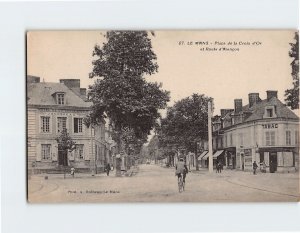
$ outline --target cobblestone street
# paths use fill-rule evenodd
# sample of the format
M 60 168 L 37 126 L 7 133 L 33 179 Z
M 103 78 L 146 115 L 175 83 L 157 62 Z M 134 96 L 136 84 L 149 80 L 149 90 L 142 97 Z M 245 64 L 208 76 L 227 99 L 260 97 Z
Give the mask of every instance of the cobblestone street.
M 76 174 L 74 179 L 69 175 L 64 179 L 63 174 L 55 175 L 48 175 L 48 179 L 44 179 L 44 175 L 36 175 L 31 177 L 28 182 L 28 186 L 29 202 L 49 202 L 53 203 L 60 202 L 222 202 L 267 201 L 271 202 L 276 201 L 295 201 L 299 200 L 299 179 L 297 173 L 288 173 L 284 174 L 276 173 L 260 173 L 255 176 L 249 172 L 245 172 L 228 170 L 224 170 L 221 174 L 217 173 L 209 174 L 207 170 L 193 171 L 187 175 L 185 192 L 181 193 L 178 192 L 177 182 L 173 168 L 164 168 L 158 165 L 139 165 L 137 175 L 129 177 L 115 177 L 113 172 L 108 178 L 105 174 L 98 174 L 94 177 L 89 174 Z

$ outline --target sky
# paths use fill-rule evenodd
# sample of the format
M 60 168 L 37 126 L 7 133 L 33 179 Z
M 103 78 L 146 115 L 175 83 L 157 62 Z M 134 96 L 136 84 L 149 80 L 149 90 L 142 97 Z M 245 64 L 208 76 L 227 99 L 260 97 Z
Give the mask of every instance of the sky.
M 146 78 L 150 81 L 162 82 L 164 89 L 170 91 L 171 99 L 169 106 L 173 105 L 177 101 L 194 93 L 203 94 L 214 98 L 215 114 L 220 114 L 220 108 L 234 108 L 234 99 L 241 98 L 244 105 L 248 104 L 248 94 L 252 92 L 260 93 L 260 99 L 266 99 L 266 90 L 278 90 L 278 98 L 284 102 L 284 91 L 292 86 L 291 68 L 290 64 L 292 60 L 288 55 L 290 48 L 289 43 L 294 42 L 294 31 L 290 30 L 273 31 L 269 30 L 240 30 L 230 31 L 224 30 L 216 31 L 155 31 L 155 36 L 149 35 L 152 42 L 153 50 L 157 56 L 157 61 L 159 68 L 158 73 Z M 96 31 L 32 31 L 27 33 L 27 73 L 31 75 L 40 76 L 43 82 L 57 82 L 61 79 L 74 78 L 81 80 L 81 87 L 87 87 L 95 81 L 87 77 L 92 70 L 93 50 L 95 44 L 102 45 L 105 40 L 103 36 L 106 32 Z M 202 42 L 201 46 L 195 42 Z

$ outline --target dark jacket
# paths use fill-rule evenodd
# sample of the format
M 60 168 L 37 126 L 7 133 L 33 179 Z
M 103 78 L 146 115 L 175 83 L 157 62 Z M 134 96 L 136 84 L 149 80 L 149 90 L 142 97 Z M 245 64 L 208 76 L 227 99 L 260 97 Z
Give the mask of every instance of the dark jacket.
M 253 164 L 253 169 L 257 169 L 258 167 L 257 163 L 255 161 Z
M 107 164 L 105 169 L 108 171 L 112 170 L 111 169 L 110 164 Z

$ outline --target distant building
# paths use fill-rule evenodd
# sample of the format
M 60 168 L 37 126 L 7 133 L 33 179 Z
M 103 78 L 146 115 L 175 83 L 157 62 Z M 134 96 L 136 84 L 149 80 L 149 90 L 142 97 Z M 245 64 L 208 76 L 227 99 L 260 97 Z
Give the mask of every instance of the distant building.
M 233 169 L 252 170 L 252 164 L 255 160 L 259 164 L 264 162 L 267 167 L 267 171 L 272 172 L 280 171 L 285 172 L 294 171 L 299 169 L 299 117 L 294 113 L 277 98 L 277 91 L 267 91 L 267 99 L 261 100 L 258 93 L 249 93 L 249 103 L 243 106 L 242 99 L 234 99 L 234 109 L 221 109 L 221 116 L 214 117 L 213 124 L 213 147 L 214 153 L 213 155 L 214 161 L 221 161 L 225 167 Z M 205 166 L 206 155 L 205 150 L 200 159 Z
M 40 82 L 40 77 L 31 76 L 27 76 L 27 140 L 28 172 L 43 172 L 57 169 L 63 164 L 62 157 L 62 152 L 58 150 L 58 146 L 55 139 L 59 136 L 63 129 L 67 129 L 71 137 L 76 143 L 76 149 L 68 154 L 68 165 L 74 167 L 78 171 L 91 171 L 95 172 L 103 171 L 106 162 L 110 159 L 107 155 L 107 150 L 112 149 L 107 146 L 105 135 L 106 130 L 104 123 L 94 127 L 84 125 L 84 119 L 90 112 L 92 103 L 87 101 L 85 88 L 80 88 L 80 79 L 61 79 L 60 83 Z

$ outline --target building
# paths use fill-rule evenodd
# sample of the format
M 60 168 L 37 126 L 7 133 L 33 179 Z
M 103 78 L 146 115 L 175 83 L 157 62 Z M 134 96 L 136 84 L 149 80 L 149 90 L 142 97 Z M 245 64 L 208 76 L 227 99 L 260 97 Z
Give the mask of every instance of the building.
M 278 99 L 277 95 L 277 91 L 267 91 L 267 98 L 262 100 L 258 93 L 249 93 L 248 104 L 243 106 L 242 99 L 234 99 L 234 109 L 221 109 L 221 116 L 214 117 L 213 124 L 213 147 L 214 153 L 213 155 L 214 161 L 221 161 L 226 168 L 246 170 L 252 170 L 252 165 L 255 160 L 259 164 L 265 162 L 268 172 L 290 172 L 299 170 L 299 117 Z M 204 158 L 205 153 L 200 160 Z
M 56 139 L 61 133 L 63 129 L 66 129 L 72 139 L 76 143 L 75 150 L 68 152 L 67 159 L 68 166 L 74 166 L 76 171 L 95 172 L 103 171 L 105 164 L 109 159 L 107 155 L 108 148 L 105 136 L 106 129 L 104 123 L 93 127 L 84 125 L 84 119 L 90 112 L 92 103 L 87 101 L 85 88 L 80 88 L 80 79 L 61 79 L 59 83 L 41 82 L 39 77 L 29 76 L 27 78 L 27 151 L 28 171 L 36 173 L 54 171 L 59 170 L 64 163 L 62 151 L 58 150 L 58 145 Z

